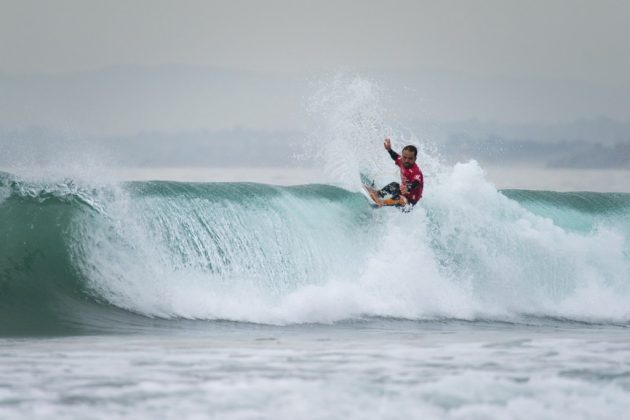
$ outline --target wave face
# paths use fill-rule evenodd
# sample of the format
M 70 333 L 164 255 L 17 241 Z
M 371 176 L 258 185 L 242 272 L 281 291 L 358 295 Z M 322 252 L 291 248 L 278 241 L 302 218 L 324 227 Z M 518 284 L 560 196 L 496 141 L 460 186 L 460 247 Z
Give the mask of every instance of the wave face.
M 313 131 L 304 142 L 304 153 L 322 169 L 322 184 L 288 187 L 244 183 L 108 182 L 110 171 L 99 167 L 97 152 L 78 159 L 72 150 L 56 150 L 47 168 L 40 165 L 29 174 L 27 152 L 24 165 L 14 164 L 21 176 L 0 173 L 0 334 L 65 334 L 132 331 L 143 328 L 205 325 L 194 320 L 222 320 L 272 324 L 323 323 L 379 317 L 419 320 L 448 319 L 519 322 L 584 322 L 628 325 L 630 317 L 630 194 L 497 191 L 475 161 L 448 166 L 440 161 L 437 149 L 408 131 L 389 126 L 377 85 L 363 79 L 339 77 L 317 86 L 308 108 L 315 120 Z M 418 160 L 425 176 L 424 198 L 410 214 L 392 208 L 372 209 L 361 192 L 362 174 L 382 186 L 399 176 L 380 141 L 390 135 L 397 151 L 406 144 L 418 145 Z
M 0 335 L 82 333 L 130 328 L 171 320 L 225 320 L 275 324 L 322 323 L 369 317 L 388 317 L 418 320 L 447 319 L 519 321 L 533 317 L 597 323 L 628 324 L 630 320 L 630 194 L 497 191 L 484 177 L 477 163 L 459 164 L 434 179 L 421 203 L 409 214 L 392 208 L 373 209 L 359 192 L 328 185 L 285 187 L 246 183 L 212 183 L 140 182 L 96 187 L 78 186 L 72 181 L 53 183 L 29 181 L 4 173 L 0 178 Z

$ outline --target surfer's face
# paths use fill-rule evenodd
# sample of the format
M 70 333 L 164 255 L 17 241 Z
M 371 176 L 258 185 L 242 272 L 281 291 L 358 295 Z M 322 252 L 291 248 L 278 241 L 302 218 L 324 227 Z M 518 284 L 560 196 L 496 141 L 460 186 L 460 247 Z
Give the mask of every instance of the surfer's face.
M 411 151 L 407 150 L 403 150 L 402 153 L 401 159 L 402 163 L 405 168 L 409 168 L 412 167 L 416 160 L 416 158 L 415 154 Z

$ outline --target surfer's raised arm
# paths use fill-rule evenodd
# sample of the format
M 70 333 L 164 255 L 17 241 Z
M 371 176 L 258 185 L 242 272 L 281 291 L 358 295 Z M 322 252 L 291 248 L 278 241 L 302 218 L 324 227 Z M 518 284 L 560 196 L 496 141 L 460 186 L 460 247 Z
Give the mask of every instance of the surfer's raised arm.
M 391 141 L 389 138 L 385 138 L 384 143 L 384 147 L 388 152 L 393 160 L 395 161 L 397 160 L 399 156 L 396 152 L 392 150 L 391 145 Z

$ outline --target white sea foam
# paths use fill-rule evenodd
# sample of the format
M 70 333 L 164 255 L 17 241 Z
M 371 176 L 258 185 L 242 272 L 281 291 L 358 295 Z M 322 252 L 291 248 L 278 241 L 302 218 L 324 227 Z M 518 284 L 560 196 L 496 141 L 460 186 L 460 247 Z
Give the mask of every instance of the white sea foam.
M 268 328 L 231 328 L 229 332 L 179 335 L 175 334 L 164 337 L 96 337 L 46 340 L 0 341 L 0 349 L 6 362 L 0 365 L 0 415 L 4 418 L 198 418 L 251 419 L 255 418 L 304 419 L 387 419 L 410 418 L 443 419 L 479 418 L 488 419 L 623 418 L 629 409 L 627 360 L 629 356 L 626 334 L 610 330 L 585 330 L 537 332 L 515 328 L 505 331 L 412 326 L 387 332 L 387 326 L 364 330 L 358 325 L 351 329 L 303 327 L 293 332 Z

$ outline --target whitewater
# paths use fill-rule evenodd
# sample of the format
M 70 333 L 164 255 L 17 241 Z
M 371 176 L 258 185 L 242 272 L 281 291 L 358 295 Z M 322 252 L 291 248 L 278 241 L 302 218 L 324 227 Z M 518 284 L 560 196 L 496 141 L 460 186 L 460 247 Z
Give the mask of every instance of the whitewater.
M 0 172 L 0 415 L 4 418 L 327 418 L 620 418 L 630 407 L 630 193 L 497 190 L 476 161 L 446 165 L 434 146 L 384 122 L 384 111 L 377 86 L 362 79 L 338 79 L 319 88 L 309 108 L 319 120 L 303 151 L 322 166 L 322 183 L 286 186 L 247 182 L 234 183 L 157 181 L 113 182 L 81 172 L 51 174 L 40 169 Z M 410 142 L 420 146 L 418 161 L 425 174 L 425 198 L 408 214 L 393 208 L 373 209 L 361 191 L 362 175 L 382 185 L 396 178 L 396 171 L 381 145 L 383 137 L 392 136 L 396 150 Z

